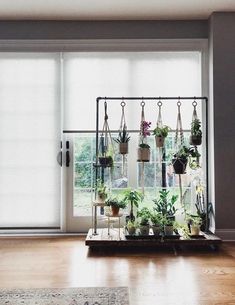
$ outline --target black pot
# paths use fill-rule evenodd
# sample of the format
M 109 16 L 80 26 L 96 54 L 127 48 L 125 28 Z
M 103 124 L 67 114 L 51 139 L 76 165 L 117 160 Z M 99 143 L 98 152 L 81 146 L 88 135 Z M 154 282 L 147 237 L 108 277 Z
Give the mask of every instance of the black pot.
M 197 146 L 201 145 L 202 141 L 202 136 L 199 136 L 191 135 L 189 141 L 190 145 Z
M 186 158 L 173 158 L 172 160 L 172 164 L 174 169 L 174 173 L 177 174 L 185 174 L 185 172 L 187 165 L 188 159 Z
M 99 162 L 102 167 L 112 167 L 113 163 L 113 161 L 112 157 L 108 156 L 110 157 L 99 157 Z

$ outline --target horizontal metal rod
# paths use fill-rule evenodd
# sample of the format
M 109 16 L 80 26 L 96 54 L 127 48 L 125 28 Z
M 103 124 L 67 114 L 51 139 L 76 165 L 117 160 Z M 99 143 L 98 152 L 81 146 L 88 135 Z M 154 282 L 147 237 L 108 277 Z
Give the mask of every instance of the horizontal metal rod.
M 89 134 L 93 134 L 97 131 L 93 130 L 88 131 L 84 130 L 85 131 L 77 130 L 63 130 L 63 133 L 66 134 L 85 134 L 85 133 Z M 139 130 L 127 130 L 127 132 L 134 133 L 138 133 L 141 131 Z M 120 131 L 118 130 L 110 130 L 111 133 L 117 133 Z M 189 132 L 192 130 L 188 129 L 183 129 L 184 132 Z M 168 132 L 171 133 L 172 133 L 176 131 L 175 129 L 172 129 Z M 99 130 L 99 133 L 103 132 L 101 131 L 103 130 Z M 154 130 L 150 130 L 151 133 Z
M 179 97 L 160 97 L 162 96 L 156 97 L 146 97 L 142 96 L 144 97 L 97 97 L 96 101 L 105 100 L 154 100 L 152 101 L 157 100 L 206 100 L 207 102 L 208 98 L 206 97 L 183 97 L 177 96 Z

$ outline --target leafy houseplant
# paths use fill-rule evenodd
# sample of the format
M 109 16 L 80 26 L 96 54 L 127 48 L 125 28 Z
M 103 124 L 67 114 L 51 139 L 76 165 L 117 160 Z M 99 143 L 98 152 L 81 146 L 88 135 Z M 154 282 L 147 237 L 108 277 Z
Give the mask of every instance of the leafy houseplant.
M 103 203 L 104 203 L 107 197 L 108 193 L 107 187 L 101 180 L 97 180 L 96 190 L 97 192 L 98 198 L 98 202 Z
M 127 228 L 129 235 L 134 235 L 136 232 L 137 227 L 138 229 L 138 224 L 134 221 L 129 220 L 127 223 Z
M 143 207 L 141 210 L 137 211 L 137 217 L 140 218 L 140 234 L 143 235 L 149 235 L 150 224 L 150 220 L 151 214 L 148 208 L 147 207 Z
M 122 130 L 119 131 L 118 138 L 114 139 L 115 142 L 119 144 L 119 153 L 122 154 L 127 154 L 128 152 L 128 143 L 130 139 L 130 137 L 125 127 L 123 127 Z
M 201 145 L 202 141 L 202 137 L 201 124 L 200 120 L 196 118 L 191 123 L 191 133 L 189 143 L 190 141 L 190 145 L 197 146 Z
M 166 236 L 169 235 L 173 235 L 174 231 L 174 227 L 175 221 L 172 219 L 165 217 L 163 219 L 164 229 L 164 233 Z
M 149 129 L 151 125 L 151 122 L 143 121 L 141 124 L 141 138 L 138 150 L 138 161 L 147 162 L 149 162 L 150 158 L 150 147 L 146 142 L 147 136 L 150 136 L 150 132 Z
M 117 199 L 119 198 L 114 197 L 110 197 L 105 203 L 106 205 L 111 207 L 113 217 L 114 216 L 118 216 L 120 208 L 122 208 L 122 209 L 126 207 L 126 203 L 122 200 Z
M 151 213 L 150 217 L 152 225 L 152 228 L 154 235 L 159 235 L 161 233 L 162 227 L 162 222 L 163 218 L 161 214 L 154 212 L 152 213 Z
M 159 127 L 157 126 L 153 131 L 153 135 L 155 135 L 156 146 L 159 147 L 163 147 L 164 145 L 165 139 L 167 136 L 170 129 L 170 127 L 165 125 L 163 127 Z
M 135 219 L 134 213 L 133 212 L 133 208 L 134 206 L 138 208 L 139 204 L 143 199 L 143 195 L 140 191 L 131 189 L 126 189 L 128 190 L 124 191 L 124 199 L 123 199 L 126 204 L 130 203 L 131 207 L 129 216 L 127 216 L 127 220 L 129 220 L 134 221 Z
M 188 222 L 190 226 L 190 229 L 191 235 L 199 235 L 200 231 L 201 223 L 202 225 L 202 220 L 200 216 L 196 215 L 189 215 L 188 218 Z
M 155 205 L 154 209 L 157 213 L 162 215 L 164 217 L 170 219 L 175 219 L 175 214 L 177 210 L 175 207 L 175 203 L 177 202 L 178 196 L 179 195 L 172 195 L 169 199 L 169 193 L 171 192 L 164 189 L 160 191 L 159 190 L 160 198 L 158 199 L 154 199 L 153 201 Z
M 179 151 L 175 153 L 173 159 L 172 158 L 172 163 L 174 170 L 175 174 L 185 174 L 185 171 L 187 166 L 188 160 L 190 156 L 197 159 L 201 156 L 200 155 L 196 149 L 192 147 L 182 146 L 179 150 Z

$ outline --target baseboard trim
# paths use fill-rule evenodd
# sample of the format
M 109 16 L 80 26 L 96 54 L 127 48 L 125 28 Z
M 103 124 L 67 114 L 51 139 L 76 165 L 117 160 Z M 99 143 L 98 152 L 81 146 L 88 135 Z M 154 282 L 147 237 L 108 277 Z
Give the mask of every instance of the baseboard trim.
M 219 237 L 224 241 L 235 241 L 235 229 L 216 229 L 215 232 L 215 234 Z

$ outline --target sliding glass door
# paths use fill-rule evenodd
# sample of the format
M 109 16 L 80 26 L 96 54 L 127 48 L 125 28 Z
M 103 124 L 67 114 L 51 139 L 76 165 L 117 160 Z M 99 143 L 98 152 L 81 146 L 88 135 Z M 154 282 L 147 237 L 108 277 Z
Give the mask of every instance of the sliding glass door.
M 57 154 L 60 149 L 61 129 L 60 84 L 60 55 L 55 53 L 0 53 L 0 229 L 36 229 L 40 228 L 53 229 L 59 229 L 61 221 L 61 168 L 56 159 Z

